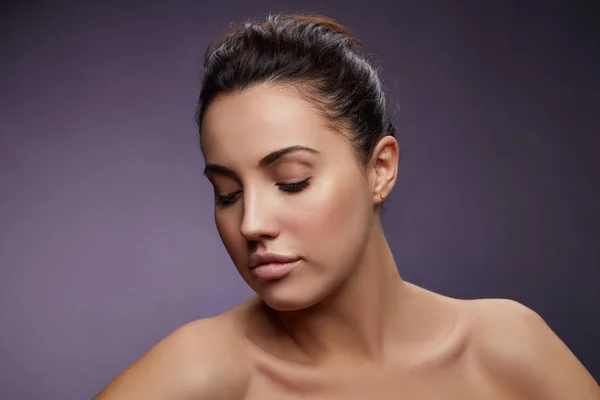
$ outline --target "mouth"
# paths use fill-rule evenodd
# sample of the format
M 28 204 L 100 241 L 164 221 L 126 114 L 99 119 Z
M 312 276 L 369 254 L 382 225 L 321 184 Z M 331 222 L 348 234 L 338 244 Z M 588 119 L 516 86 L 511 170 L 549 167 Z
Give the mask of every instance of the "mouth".
M 261 254 L 256 254 L 251 257 L 249 266 L 253 274 L 260 279 L 268 281 L 281 279 L 287 275 L 298 266 L 301 260 L 299 257 L 286 256 L 270 253 L 265 253 Z
M 250 270 L 259 278 L 268 281 L 281 279 L 287 275 L 299 265 L 300 259 L 292 262 L 283 263 L 279 263 L 275 262 L 263 264 L 253 268 Z

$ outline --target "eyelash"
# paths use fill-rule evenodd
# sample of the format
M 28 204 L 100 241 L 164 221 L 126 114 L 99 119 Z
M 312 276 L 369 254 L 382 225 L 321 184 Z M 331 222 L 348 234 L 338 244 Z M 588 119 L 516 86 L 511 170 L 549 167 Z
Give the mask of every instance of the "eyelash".
M 309 186 L 311 177 L 302 181 L 291 183 L 285 183 L 277 184 L 279 190 L 288 193 L 292 194 L 297 193 L 303 190 Z M 237 191 L 227 195 L 221 196 L 217 196 L 216 203 L 220 206 L 224 207 L 233 204 L 238 197 L 241 193 L 241 191 Z
M 281 190 L 285 192 L 292 193 L 296 193 L 301 191 L 308 187 L 310 183 L 310 178 L 308 178 L 304 180 L 303 181 L 285 184 L 278 184 L 278 188 Z

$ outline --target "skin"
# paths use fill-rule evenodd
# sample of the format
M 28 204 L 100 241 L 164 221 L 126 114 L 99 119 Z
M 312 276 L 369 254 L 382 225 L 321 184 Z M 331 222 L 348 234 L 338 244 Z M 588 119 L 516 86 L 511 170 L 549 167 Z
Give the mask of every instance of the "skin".
M 188 323 L 171 333 L 100 392 L 95 399 L 241 399 L 454 399 L 477 398 L 493 399 L 600 400 L 600 388 L 578 360 L 535 312 L 516 302 L 499 299 L 464 301 L 441 296 L 402 280 L 381 227 L 379 212 L 382 194 L 387 197 L 396 182 L 399 146 L 393 137 L 382 138 L 367 166 L 358 163 L 346 135 L 333 129 L 307 101 L 288 87 L 263 84 L 239 93 L 220 95 L 207 110 L 201 134 L 208 175 L 218 200 L 225 196 L 232 203 L 215 205 L 215 219 L 218 232 L 240 275 L 258 296 L 221 315 Z M 249 268 L 250 255 L 261 250 L 300 257 L 299 265 L 283 279 L 268 282 L 258 278 Z M 273 151 L 299 145 L 315 150 L 291 151 L 266 166 L 258 162 Z M 287 185 L 309 179 L 309 186 L 290 194 Z

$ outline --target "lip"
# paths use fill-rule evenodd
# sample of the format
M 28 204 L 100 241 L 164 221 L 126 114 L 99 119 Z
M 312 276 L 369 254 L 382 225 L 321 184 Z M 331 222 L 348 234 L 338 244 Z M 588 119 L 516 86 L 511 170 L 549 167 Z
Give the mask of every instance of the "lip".
M 267 281 L 277 280 L 282 278 L 289 274 L 293 270 L 299 265 L 300 259 L 292 262 L 286 263 L 272 263 L 262 264 L 255 268 L 251 269 L 252 273 L 260 279 Z
M 272 280 L 281 279 L 297 267 L 301 259 L 295 256 L 291 256 L 272 253 L 259 253 L 251 255 L 249 266 L 252 272 L 259 278 L 263 280 Z
M 291 263 L 299 260 L 299 257 L 274 253 L 255 253 L 250 257 L 249 268 L 253 269 L 265 264 L 272 264 L 270 263 L 278 264 L 282 264 Z

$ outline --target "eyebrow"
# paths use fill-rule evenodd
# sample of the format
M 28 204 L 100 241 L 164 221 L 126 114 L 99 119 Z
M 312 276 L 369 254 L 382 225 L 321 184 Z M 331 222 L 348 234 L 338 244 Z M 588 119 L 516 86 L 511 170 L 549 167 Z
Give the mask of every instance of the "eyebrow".
M 259 161 L 258 165 L 260 168 L 264 168 L 274 163 L 283 157 L 289 154 L 297 152 L 302 151 L 308 152 L 314 154 L 320 153 L 316 150 L 308 147 L 298 145 L 294 145 L 276 150 L 271 152 L 265 156 Z M 231 169 L 217 164 L 207 164 L 204 169 L 204 173 L 205 175 L 210 172 L 228 175 L 233 175 L 234 173 Z

